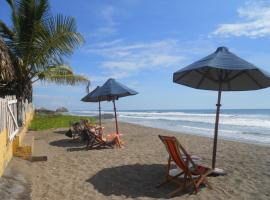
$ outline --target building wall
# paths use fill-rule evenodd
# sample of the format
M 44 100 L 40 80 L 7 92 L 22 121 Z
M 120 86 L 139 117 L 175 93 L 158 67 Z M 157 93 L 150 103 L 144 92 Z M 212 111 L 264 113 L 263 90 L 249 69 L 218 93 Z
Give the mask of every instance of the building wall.
M 25 114 L 27 115 L 26 116 L 24 125 L 20 131 L 17 137 L 15 138 L 18 138 L 19 142 L 19 146 L 23 145 L 22 144 L 22 141 L 24 138 L 27 132 L 28 128 L 29 127 L 34 115 L 34 112 L 29 112 Z
M 0 133 L 0 175 L 1 177 L 4 172 L 4 168 L 5 169 L 8 163 L 11 159 L 13 155 L 13 142 L 9 142 L 8 139 L 8 133 L 6 129 Z
M 0 177 L 2 176 L 6 167 L 16 151 L 16 147 L 17 148 L 22 145 L 22 141 L 25 136 L 26 133 L 34 114 L 34 112 L 28 112 L 30 113 L 26 113 L 26 118 L 24 126 L 20 128 L 20 130 L 16 137 L 11 141 L 12 142 L 8 141 L 8 134 L 6 129 L 4 130 L 0 133 Z

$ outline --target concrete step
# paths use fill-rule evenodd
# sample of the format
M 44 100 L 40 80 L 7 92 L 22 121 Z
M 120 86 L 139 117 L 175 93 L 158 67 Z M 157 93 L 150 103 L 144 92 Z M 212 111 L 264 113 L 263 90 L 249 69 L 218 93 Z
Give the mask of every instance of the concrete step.
M 13 153 L 14 156 L 22 158 L 26 160 L 30 160 L 30 159 L 32 156 L 32 150 L 31 146 L 24 146 L 22 147 L 17 147 Z
M 25 136 L 22 141 L 20 145 L 21 146 L 32 146 L 35 135 L 35 132 L 31 131 L 30 131 L 26 133 Z
M 42 156 L 47 155 L 48 150 L 48 146 L 47 142 L 41 139 L 39 139 L 35 137 L 33 140 L 32 149 L 32 156 Z
M 33 162 L 38 161 L 46 161 L 47 159 L 48 145 L 46 141 L 36 135 L 36 132 L 30 131 L 28 132 L 27 132 L 22 142 L 21 146 L 17 148 L 18 150 L 16 151 L 17 153 L 15 156 L 21 157 L 25 159 Z M 31 154 L 29 156 L 29 151 L 31 150 Z M 27 149 L 28 150 L 23 150 L 23 149 Z M 30 146 L 30 150 L 29 149 Z

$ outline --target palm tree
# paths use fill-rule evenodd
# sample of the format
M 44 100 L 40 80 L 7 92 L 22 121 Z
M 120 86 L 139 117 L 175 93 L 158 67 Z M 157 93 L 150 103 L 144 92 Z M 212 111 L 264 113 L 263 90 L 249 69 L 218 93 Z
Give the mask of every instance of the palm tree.
M 27 98 L 31 103 L 32 99 L 32 84 L 39 80 L 49 81 L 59 84 L 68 84 L 73 85 L 77 83 L 87 83 L 89 82 L 87 78 L 83 76 L 74 74 L 71 67 L 64 64 L 64 59 L 72 54 L 75 48 L 83 42 L 83 38 L 76 30 L 76 26 L 75 19 L 71 17 L 66 17 L 60 14 L 53 16 L 49 13 L 49 4 L 48 0 L 18 0 L 14 2 L 13 0 L 6 0 L 11 9 L 11 15 L 12 23 L 11 27 L 7 26 L 4 22 L 0 20 L 0 34 L 8 48 L 11 59 L 13 63 L 15 73 L 14 78 L 7 86 L 10 90 L 11 87 L 16 94 L 18 99 L 23 101 Z

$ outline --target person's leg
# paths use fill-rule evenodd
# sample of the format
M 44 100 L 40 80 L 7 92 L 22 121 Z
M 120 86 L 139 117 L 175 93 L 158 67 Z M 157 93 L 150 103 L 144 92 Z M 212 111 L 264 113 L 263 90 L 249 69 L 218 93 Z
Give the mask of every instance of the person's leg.
M 111 134 L 106 135 L 106 142 L 114 142 L 120 149 L 121 147 L 121 141 L 119 135 L 115 133 L 111 133 Z
M 120 138 L 118 134 L 115 134 L 114 137 L 117 145 L 120 149 L 122 147 Z

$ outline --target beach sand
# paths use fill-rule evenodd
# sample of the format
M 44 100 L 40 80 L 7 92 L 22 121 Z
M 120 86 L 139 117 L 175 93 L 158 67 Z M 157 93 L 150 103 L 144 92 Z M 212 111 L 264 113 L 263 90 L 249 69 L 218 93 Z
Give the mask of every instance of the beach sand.
M 202 163 L 209 166 L 211 165 L 212 146 L 212 139 L 184 134 L 176 133 L 165 130 L 150 128 L 120 122 L 119 126 L 125 142 L 125 147 L 121 149 L 84 150 L 82 145 L 69 139 L 64 135 L 65 129 L 37 132 L 35 134 L 37 140 L 45 140 L 47 144 L 47 148 L 48 161 L 31 163 L 17 158 L 14 158 L 9 165 L 3 178 L 0 178 L 0 199 L 24 199 L 45 200 L 72 199 L 77 200 L 84 199 L 163 199 L 167 198 L 167 194 L 177 188 L 173 183 L 158 189 L 154 187 L 164 180 L 164 172 L 167 160 L 166 159 L 167 154 L 163 145 L 157 136 L 160 135 L 176 135 L 183 146 L 187 149 L 190 154 L 196 154 L 202 158 Z M 228 174 L 225 176 L 213 177 L 209 177 L 208 181 L 212 184 L 213 189 L 204 188 L 196 195 L 191 195 L 190 191 L 186 190 L 179 193 L 174 199 L 201 199 L 205 200 L 214 199 L 270 199 L 270 148 L 257 145 L 229 141 L 219 140 L 218 144 L 217 161 L 217 167 L 224 169 Z M 105 132 L 108 133 L 114 131 L 114 123 L 110 122 L 106 122 L 105 127 Z M 12 176 L 14 184 L 6 184 Z M 16 195 L 10 196 L 13 191 L 17 191 Z M 6 189 L 14 186 L 14 190 L 10 189 Z

